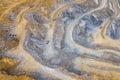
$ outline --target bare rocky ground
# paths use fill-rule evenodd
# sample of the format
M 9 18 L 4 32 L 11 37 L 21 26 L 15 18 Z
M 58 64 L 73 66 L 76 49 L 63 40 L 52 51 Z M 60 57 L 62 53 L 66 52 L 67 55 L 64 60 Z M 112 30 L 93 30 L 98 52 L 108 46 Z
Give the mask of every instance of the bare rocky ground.
M 62 0 L 56 0 L 54 3 L 48 1 L 41 5 L 40 0 L 36 0 L 28 5 L 22 4 L 23 7 L 19 8 L 18 6 L 18 12 L 13 10 L 6 18 L 11 22 L 8 24 L 3 24 L 1 21 L 0 28 L 0 58 L 2 59 L 7 57 L 11 59 L 15 62 L 16 66 L 9 69 L 5 72 L 8 75 L 14 76 L 15 75 L 26 75 L 31 77 L 36 80 L 119 80 L 120 72 L 120 38 L 120 26 L 119 11 L 120 9 L 119 4 L 119 0 Z M 53 6 L 46 6 L 47 3 L 51 3 Z

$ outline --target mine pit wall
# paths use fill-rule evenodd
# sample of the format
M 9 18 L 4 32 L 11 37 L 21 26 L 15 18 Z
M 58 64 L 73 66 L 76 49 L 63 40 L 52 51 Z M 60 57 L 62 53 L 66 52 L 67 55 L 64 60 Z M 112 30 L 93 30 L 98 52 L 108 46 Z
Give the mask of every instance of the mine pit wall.
M 120 38 L 119 31 L 119 0 L 80 0 L 74 1 L 76 0 L 46 0 L 42 2 L 42 0 L 29 1 L 27 0 L 16 1 L 12 0 L 13 1 L 1 1 L 0 24 L 0 47 L 1 65 L 4 65 L 0 69 L 7 69 L 3 72 L 6 74 L 0 73 L 0 76 L 7 77 L 7 79 L 12 78 L 16 80 L 18 79 L 32 80 L 31 76 L 37 80 L 41 80 L 39 79 L 46 80 L 87 80 L 92 79 L 103 80 L 103 79 L 107 80 L 111 79 L 112 80 L 119 80 L 120 72 L 119 58 L 120 54 L 119 49 L 120 51 L 119 43 L 120 45 L 119 36 Z M 9 68 L 5 68 L 5 65 L 12 65 L 16 65 Z M 9 62 L 9 59 L 12 59 L 14 63 Z M 17 74 L 21 77 L 16 77 Z M 101 21 L 100 23 L 99 25 L 99 21 Z M 12 75 L 9 77 L 7 76 Z

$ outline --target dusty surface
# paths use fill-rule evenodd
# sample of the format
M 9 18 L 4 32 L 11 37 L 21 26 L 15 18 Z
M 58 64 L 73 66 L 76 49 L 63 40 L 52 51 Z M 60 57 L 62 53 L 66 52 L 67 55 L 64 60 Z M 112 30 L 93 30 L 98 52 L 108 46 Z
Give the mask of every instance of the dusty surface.
M 120 18 L 120 0 L 0 0 L 0 71 L 1 69 L 0 76 L 0 80 L 120 80 L 119 75 L 120 77 Z

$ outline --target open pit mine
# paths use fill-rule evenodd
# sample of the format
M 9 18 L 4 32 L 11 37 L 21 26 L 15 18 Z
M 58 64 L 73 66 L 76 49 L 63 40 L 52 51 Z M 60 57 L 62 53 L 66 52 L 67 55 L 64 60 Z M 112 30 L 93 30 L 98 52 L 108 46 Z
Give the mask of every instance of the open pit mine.
M 0 0 L 0 80 L 120 80 L 120 13 L 120 0 Z

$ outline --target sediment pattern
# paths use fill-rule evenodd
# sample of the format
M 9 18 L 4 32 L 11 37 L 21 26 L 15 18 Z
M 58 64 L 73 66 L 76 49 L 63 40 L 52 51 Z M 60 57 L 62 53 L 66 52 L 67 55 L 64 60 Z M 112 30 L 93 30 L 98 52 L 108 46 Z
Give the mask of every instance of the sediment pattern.
M 22 79 L 29 80 L 120 80 L 119 75 L 120 77 L 120 18 L 120 0 L 19 0 L 3 0 L 5 1 L 0 0 L 0 40 L 0 67 L 1 72 L 0 75 L 0 80 L 7 80 L 3 77 L 10 76 L 6 78 L 9 80 L 13 79 L 18 80 Z M 4 67 L 7 65 L 9 67 Z

